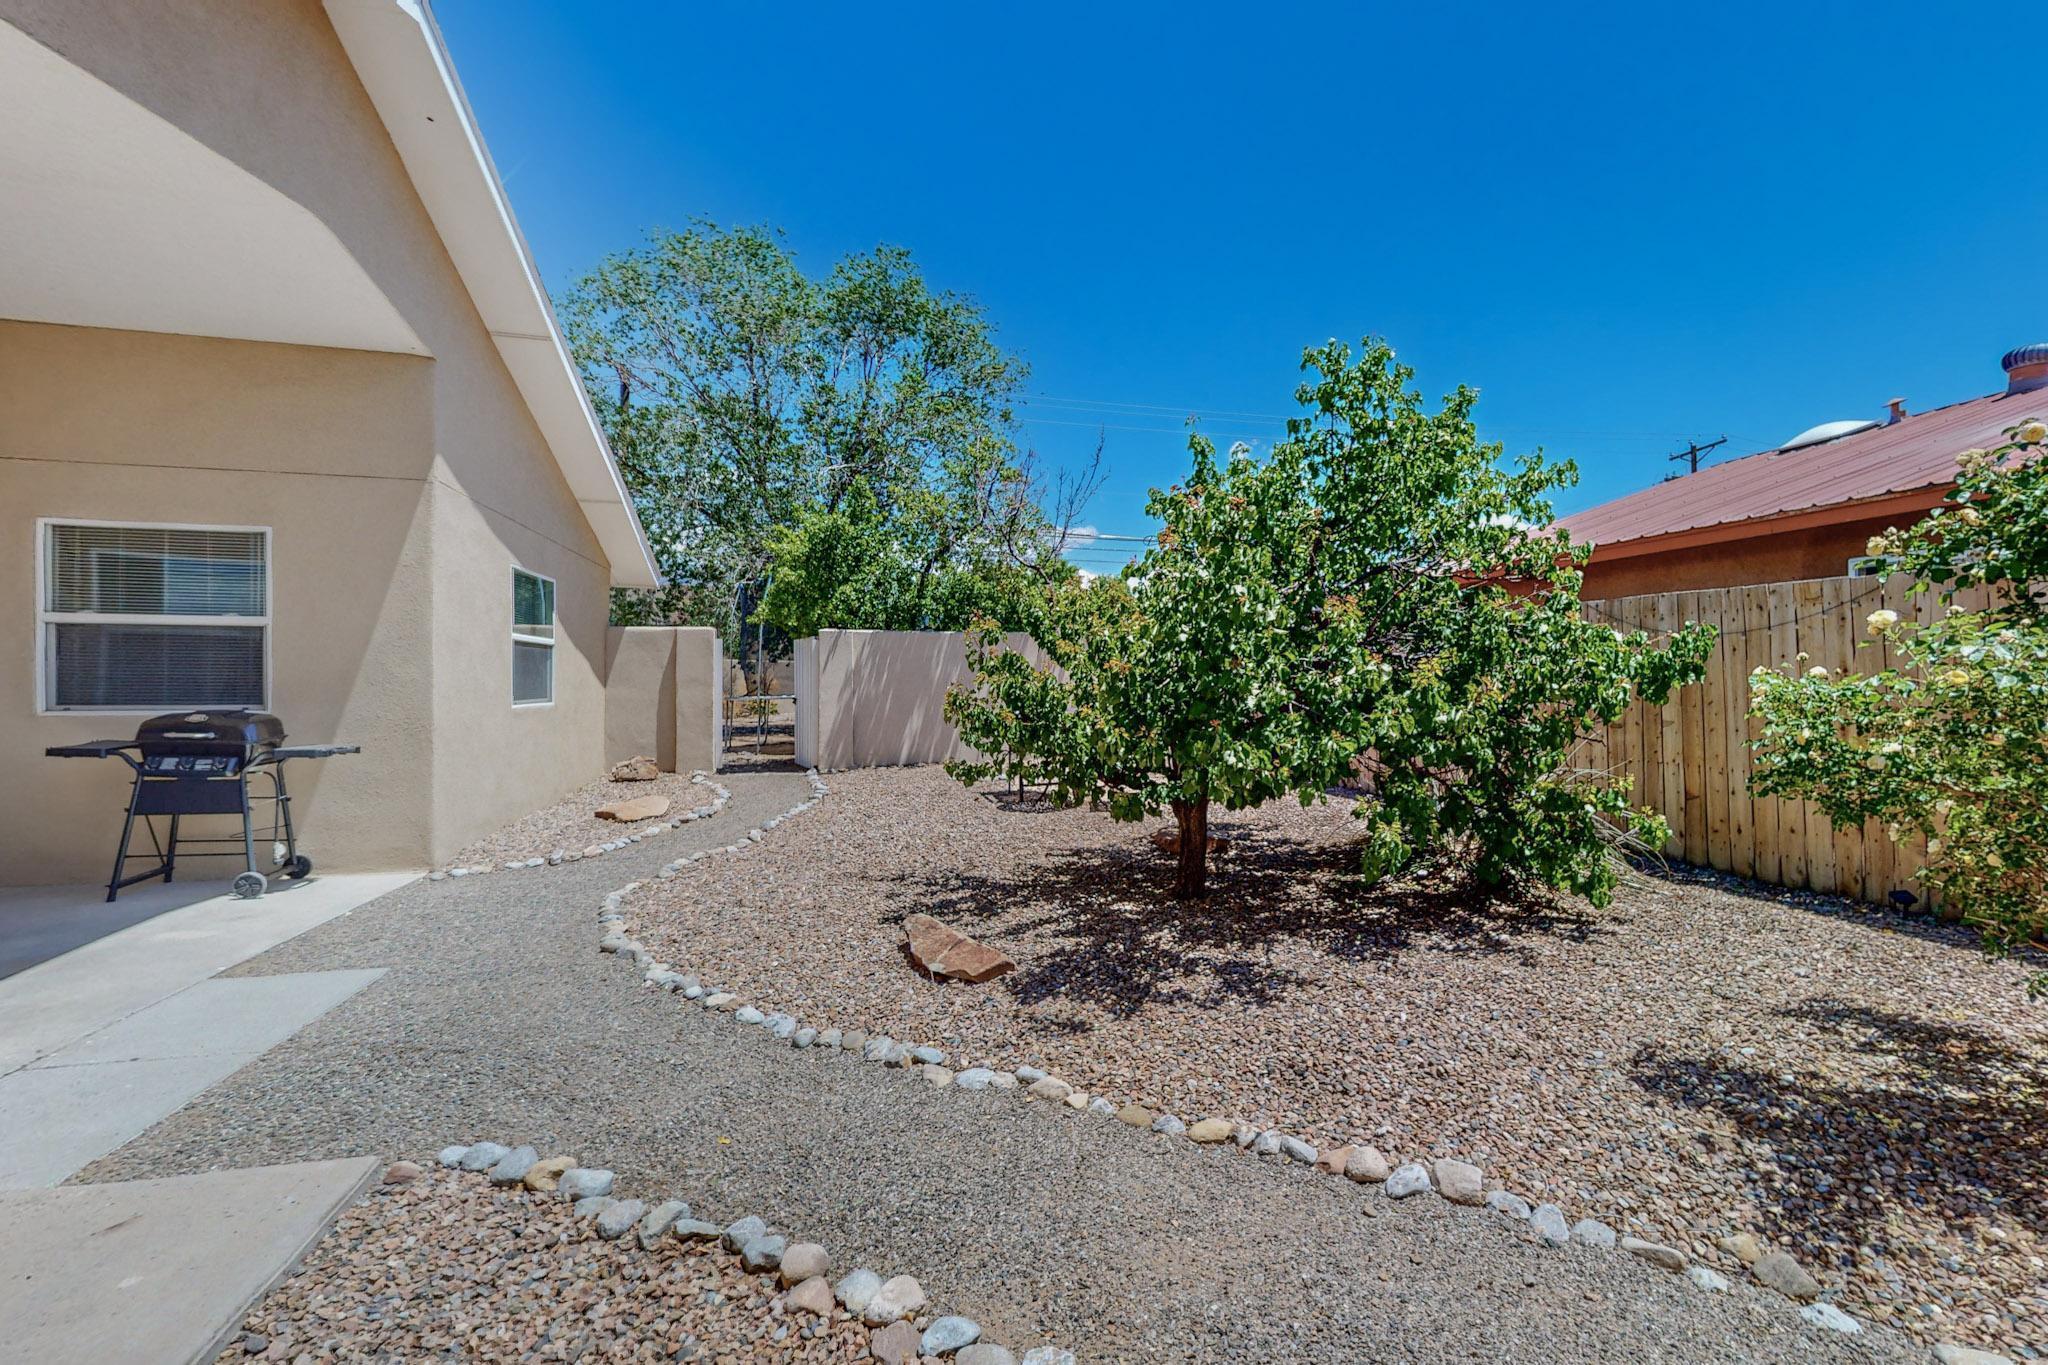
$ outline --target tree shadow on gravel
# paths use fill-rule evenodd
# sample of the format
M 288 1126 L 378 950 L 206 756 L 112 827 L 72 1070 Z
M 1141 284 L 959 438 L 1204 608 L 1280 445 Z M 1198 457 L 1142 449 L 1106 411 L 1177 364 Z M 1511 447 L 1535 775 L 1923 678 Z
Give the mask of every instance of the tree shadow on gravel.
M 1270 1004 L 1306 980 L 1298 971 L 1273 965 L 1270 951 L 1283 944 L 1303 945 L 1338 961 L 1396 965 L 1404 952 L 1417 948 L 1456 953 L 1512 953 L 1522 939 L 1541 934 L 1580 942 L 1603 930 L 1600 918 L 1570 905 L 1489 895 L 1475 887 L 1444 883 L 1369 886 L 1359 874 L 1355 843 L 1287 838 L 1242 827 L 1217 826 L 1217 833 L 1234 841 L 1205 898 L 1191 902 L 1171 898 L 1171 862 L 1141 842 L 1055 851 L 1026 873 L 990 874 L 965 869 L 900 878 L 894 899 L 903 908 L 892 921 L 923 910 L 969 932 L 995 933 L 1018 948 L 1019 970 L 1000 980 L 1023 1005 L 1062 1001 L 1092 1003 L 1117 1019 L 1135 1016 L 1154 1003 L 1176 1003 L 1211 1008 L 1230 1003 Z
M 1776 1165 L 1784 1181 L 1752 1186 L 1766 1232 L 1846 1269 L 1857 1246 L 1869 1245 L 1888 1257 L 1928 1259 L 1941 1253 L 1917 1239 L 1903 1246 L 1889 1241 L 1888 1217 L 1908 1207 L 1936 1211 L 1948 1226 L 1995 1221 L 2024 1226 L 2038 1237 L 2048 1237 L 2048 1060 L 1967 1028 L 1824 999 L 1781 1009 L 1776 1014 L 1830 1035 L 1839 1051 L 1884 1059 L 1883 1086 L 1786 1079 L 1719 1056 L 1683 1057 L 1652 1043 L 1639 1049 L 1631 1065 L 1636 1083 L 1667 1101 L 1729 1120 L 1752 1167 Z

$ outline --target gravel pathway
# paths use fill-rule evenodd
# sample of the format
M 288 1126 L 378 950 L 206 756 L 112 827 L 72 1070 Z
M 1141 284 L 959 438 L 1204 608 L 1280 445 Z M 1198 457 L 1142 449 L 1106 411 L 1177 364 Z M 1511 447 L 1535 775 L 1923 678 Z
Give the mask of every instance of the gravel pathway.
M 1393 1160 L 1444 1155 L 1476 1160 L 1510 1189 L 1686 1251 L 1734 1277 L 1745 1267 L 1719 1240 L 1743 1231 L 1788 1249 L 1860 1316 L 1894 1320 L 1926 1338 L 2048 1350 L 2048 1011 L 2024 999 L 2025 964 L 1987 962 L 1970 933 L 1866 912 L 1836 899 L 1732 893 L 1709 878 L 1640 880 L 1606 913 L 1579 906 L 1487 907 L 1421 887 L 1361 887 L 1349 804 L 1279 803 L 1217 822 L 1234 844 L 1206 902 L 1188 906 L 1164 894 L 1169 865 L 1140 828 L 1085 811 L 1008 808 L 924 767 L 838 774 L 819 816 L 776 831 L 774 858 L 704 864 L 632 897 L 626 911 L 649 951 L 770 1011 L 940 1045 L 965 1065 L 1041 1066 L 1086 1091 L 1194 1120 L 1211 1115 L 1300 1134 L 1322 1147 L 1369 1141 Z M 1010 954 L 1020 970 L 981 988 L 925 980 L 903 962 L 901 921 L 924 910 Z
M 594 810 L 614 802 L 651 796 L 666 796 L 672 804 L 664 819 L 672 819 L 706 799 L 705 787 L 692 783 L 690 773 L 663 772 L 655 780 L 624 782 L 600 779 L 573 791 L 552 806 L 530 814 L 469 845 L 449 860 L 447 866 L 462 867 L 544 856 L 558 850 L 577 851 L 633 833 L 643 833 L 662 823 L 658 819 L 627 823 L 597 819 Z
M 806 797 L 799 773 L 733 776 L 734 804 L 719 817 L 601 859 L 538 874 L 414 884 L 241 966 L 247 975 L 374 964 L 391 968 L 376 984 L 80 1176 L 96 1181 L 365 1153 L 426 1159 L 445 1143 L 502 1133 L 616 1168 L 625 1187 L 674 1191 L 711 1221 L 760 1212 L 844 1260 L 915 1275 L 938 1307 L 975 1316 L 992 1339 L 1020 1349 L 1048 1340 L 1077 1348 L 1084 1359 L 1673 1362 L 1916 1360 L 1922 1353 L 1880 1327 L 1851 1339 L 1802 1323 L 1786 1301 L 1743 1284 L 1721 1295 L 1614 1252 L 1535 1246 L 1523 1224 L 1433 1198 L 1391 1203 L 1375 1188 L 1214 1150 L 1000 1092 L 934 1091 L 916 1077 L 817 1049 L 802 1052 L 641 985 L 629 963 L 595 951 L 595 911 L 605 892 L 691 849 L 717 845 Z M 781 843 L 834 812 L 837 795 L 736 857 L 740 864 L 782 857 Z M 762 939 L 777 942 L 784 923 L 763 920 Z

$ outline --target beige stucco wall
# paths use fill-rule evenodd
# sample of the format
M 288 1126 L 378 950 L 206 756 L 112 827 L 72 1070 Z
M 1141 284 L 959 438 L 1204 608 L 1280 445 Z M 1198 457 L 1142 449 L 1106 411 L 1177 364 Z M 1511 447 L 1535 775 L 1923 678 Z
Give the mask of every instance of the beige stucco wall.
M 0 324 L 0 637 L 18 644 L 0 692 L 1 821 L 0 882 L 102 877 L 114 836 L 117 765 L 41 759 L 44 745 L 133 727 L 134 721 L 33 715 L 33 526 L 38 515 L 273 525 L 275 706 L 299 738 L 359 741 L 366 753 L 328 764 L 305 811 L 309 845 L 326 866 L 419 866 L 599 775 L 604 748 L 603 674 L 610 566 L 552 459 L 317 0 L 181 0 L 173 16 L 155 0 L 0 0 L 2 18 L 314 212 L 391 300 L 433 358 L 25 324 Z M 510 706 L 512 565 L 557 580 L 556 701 L 546 708 Z
M 707 627 L 610 627 L 607 646 L 605 760 L 609 765 L 640 754 L 653 757 L 662 768 L 673 771 L 715 771 L 718 767 L 724 657 L 717 632 Z
M 797 643 L 794 665 L 797 693 L 797 761 L 829 772 L 864 767 L 935 763 L 972 754 L 942 713 L 948 687 L 972 682 L 963 635 L 957 632 L 909 632 L 829 630 Z M 1043 663 L 1043 651 L 1025 635 L 1012 634 L 1006 643 L 1035 663 Z
M 432 362 L 400 356 L 0 322 L 0 640 L 8 642 L 0 677 L 0 883 L 60 882 L 104 878 L 129 785 L 124 764 L 42 757 L 48 745 L 133 734 L 136 714 L 36 714 L 36 567 L 38 517 L 265 526 L 272 530 L 271 702 L 299 742 L 359 742 L 365 755 L 293 767 L 295 805 L 317 861 L 362 866 L 409 866 L 427 861 L 433 755 L 430 724 L 430 516 L 424 479 L 431 449 Z

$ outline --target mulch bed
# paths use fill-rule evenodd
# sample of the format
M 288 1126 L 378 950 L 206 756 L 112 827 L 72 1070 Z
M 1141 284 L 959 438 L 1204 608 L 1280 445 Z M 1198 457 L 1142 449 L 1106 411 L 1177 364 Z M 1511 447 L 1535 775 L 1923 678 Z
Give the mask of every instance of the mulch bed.
M 671 806 L 664 819 L 672 819 L 695 806 L 708 803 L 713 796 L 705 785 L 692 783 L 688 773 L 663 772 L 652 781 L 616 782 L 604 778 L 573 791 L 559 801 L 470 844 L 447 863 L 452 867 L 544 856 L 557 849 L 573 851 L 654 827 L 662 821 L 653 819 L 629 823 L 600 820 L 593 815 L 594 810 L 614 802 L 649 796 L 668 796 Z
M 432 1168 L 411 1185 L 381 1186 L 345 1213 L 295 1272 L 254 1307 L 217 1365 L 251 1360 L 297 1362 L 528 1361 L 850 1361 L 868 1358 L 868 1331 L 837 1307 L 828 1320 L 781 1308 L 773 1276 L 751 1274 L 714 1244 L 665 1240 L 643 1251 L 631 1233 L 617 1242 L 598 1239 L 591 1218 L 576 1219 L 566 1203 L 491 1186 L 480 1176 Z
M 1491 901 L 1437 875 L 1378 889 L 1361 884 L 1349 803 L 1278 804 L 1211 820 L 1234 845 L 1203 902 L 1172 901 L 1169 864 L 1139 827 L 1085 811 L 1018 807 L 926 768 L 836 774 L 824 805 L 775 832 L 759 857 L 709 860 L 635 898 L 635 932 L 656 955 L 771 1010 L 945 1047 L 956 1066 L 1037 1064 L 1088 1091 L 1195 1119 L 1212 1115 L 1278 1127 L 1324 1145 L 1370 1141 L 1392 1158 L 1459 1154 L 1506 1187 L 1665 1241 L 1739 1274 L 1712 1239 L 1742 1229 L 1792 1250 L 1850 1311 L 1935 1339 L 2048 1348 L 2048 1009 L 2024 1001 L 2025 963 L 1986 961 L 1968 932 L 1817 897 L 1696 876 L 1638 877 L 1606 912 L 1554 899 Z M 907 965 L 899 923 L 925 910 L 1015 957 L 1020 970 L 982 987 L 929 982 Z

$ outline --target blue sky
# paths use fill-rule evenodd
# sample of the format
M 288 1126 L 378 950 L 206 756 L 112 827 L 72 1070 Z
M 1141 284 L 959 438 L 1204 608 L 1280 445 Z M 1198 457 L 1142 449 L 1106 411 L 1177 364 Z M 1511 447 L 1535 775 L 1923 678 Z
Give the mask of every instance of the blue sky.
M 1688 439 L 1731 438 L 1720 454 L 1764 448 L 1819 420 L 1877 415 L 1897 395 L 1914 411 L 2000 388 L 1999 354 L 2048 335 L 2048 159 L 2040 154 L 2048 6 L 1845 4 L 1578 7 L 1567 20 L 1536 6 L 787 6 L 436 0 L 459 69 L 544 274 L 557 292 L 603 255 L 694 217 L 779 225 L 811 268 L 882 241 L 910 247 L 934 283 L 975 295 L 1033 369 L 1023 437 L 1051 464 L 1085 458 L 1102 429 L 1110 479 L 1088 518 L 1106 531 L 1144 530 L 1144 491 L 1182 472 L 1187 414 L 1219 439 L 1270 439 L 1290 406 L 1301 348 L 1333 336 L 1387 335 L 1431 396 L 1469 382 L 1488 436 L 1578 460 L 1584 482 L 1558 499 L 1564 512 L 1655 482 Z

